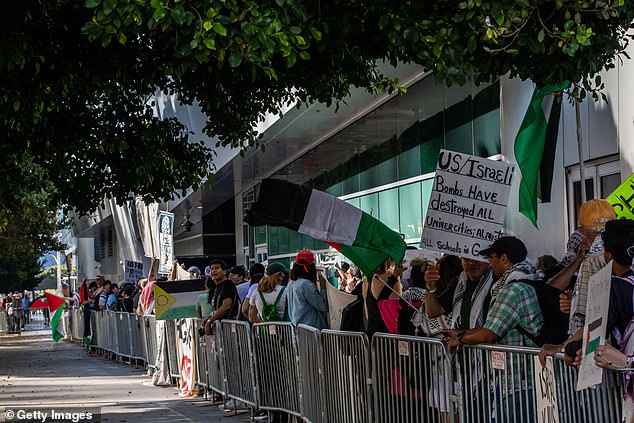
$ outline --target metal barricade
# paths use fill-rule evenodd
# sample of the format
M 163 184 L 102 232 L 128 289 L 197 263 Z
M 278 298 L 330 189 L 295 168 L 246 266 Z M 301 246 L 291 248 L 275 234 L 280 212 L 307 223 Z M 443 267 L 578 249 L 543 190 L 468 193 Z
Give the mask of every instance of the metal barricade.
M 80 308 L 76 308 L 71 310 L 71 325 L 72 337 L 73 341 L 77 342 L 81 342 L 83 339 L 84 323 L 83 312 Z
M 212 335 L 205 335 L 205 351 L 208 388 L 224 396 L 226 394 L 223 359 L 221 353 L 221 335 L 222 329 L 219 321 L 215 321 L 215 333 Z
M 321 334 L 319 330 L 312 327 L 301 324 L 297 326 L 297 338 L 299 357 L 300 388 L 302 403 L 302 414 L 304 421 L 312 423 L 327 422 L 323 397 L 324 393 L 324 359 L 321 340 Z
M 90 309 L 90 314 L 91 335 L 92 335 L 90 347 L 94 349 L 102 349 L 102 340 L 104 337 L 104 316 L 102 312 L 98 312 Z
M 275 323 L 260 323 L 253 325 L 252 332 L 255 357 L 254 366 L 259 388 L 258 402 L 261 409 L 283 411 L 301 417 L 301 398 L 299 386 L 298 357 L 296 339 L 294 329 L 291 323 L 277 322 Z
M 105 323 L 106 321 L 105 330 L 105 337 L 107 340 L 105 349 L 112 353 L 117 354 L 119 350 L 118 337 L 118 332 L 117 317 L 115 312 L 107 310 L 105 311 L 99 312 L 105 314 Z
M 223 359 L 224 381 L 227 396 L 241 401 L 255 407 L 257 406 L 257 390 L 255 380 L 253 365 L 253 349 L 251 344 L 250 327 L 248 323 L 243 321 L 224 320 L 220 322 L 221 329 L 220 333 L 221 339 L 221 352 Z
M 130 330 L 131 354 L 133 359 L 147 361 L 144 339 L 144 331 L 145 333 L 142 317 L 134 313 L 128 313 L 128 317 L 130 322 Z
M 369 342 L 365 333 L 324 330 L 320 334 L 324 360 L 324 381 L 325 385 L 323 402 L 325 403 L 327 418 L 323 420 L 334 423 L 367 423 L 372 422 L 372 401 Z
M 198 330 L 194 330 L 194 344 L 196 352 L 196 356 L 197 360 L 196 364 L 198 384 L 200 387 L 205 388 L 205 394 L 210 389 L 208 381 L 208 375 L 206 351 L 206 336 L 198 334 Z M 201 319 L 198 318 L 194 320 L 194 323 L 195 328 L 201 328 Z
M 5 310 L 0 310 L 0 333 L 6 333 L 8 330 L 8 322 L 7 315 Z
M 117 333 L 117 347 L 115 352 L 119 357 L 123 357 L 131 359 L 132 355 L 131 336 L 131 332 L 129 314 L 121 312 L 113 312 Z
M 148 367 L 152 370 L 156 370 L 157 352 L 157 342 L 156 323 L 155 316 L 151 315 L 142 315 L 143 329 L 143 336 L 145 351 L 146 360 Z
M 180 369 L 177 351 L 176 348 L 177 339 L 176 330 L 176 320 L 165 320 L 165 325 L 168 359 L 170 375 L 171 378 L 180 378 Z
M 555 381 L 560 422 L 578 422 L 582 423 L 601 422 L 621 422 L 622 406 L 622 394 L 623 390 L 621 376 L 615 372 L 603 371 L 603 382 L 595 387 L 576 392 L 578 369 L 568 366 L 564 363 L 562 354 L 558 354 L 554 359 Z
M 372 340 L 372 369 L 374 388 L 374 419 L 378 422 L 452 422 L 456 421 L 455 402 L 456 398 L 453 394 L 453 374 L 450 358 L 442 342 L 436 339 L 400 336 L 376 333 Z

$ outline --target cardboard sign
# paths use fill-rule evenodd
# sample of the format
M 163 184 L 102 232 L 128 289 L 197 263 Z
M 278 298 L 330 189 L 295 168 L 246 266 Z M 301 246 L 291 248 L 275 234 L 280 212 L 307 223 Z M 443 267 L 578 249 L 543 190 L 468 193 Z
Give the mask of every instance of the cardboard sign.
M 398 341 L 398 352 L 400 356 L 408 356 L 410 355 L 409 350 L 409 345 L 408 341 Z
M 589 279 L 588 298 L 586 308 L 586 315 L 585 325 L 583 330 L 582 357 L 578 376 L 577 391 L 602 383 L 603 370 L 595 365 L 594 352 L 597 346 L 602 345 L 605 341 L 611 282 L 612 262 L 610 261 L 606 266 Z
M 606 199 L 614 208 L 617 218 L 634 219 L 634 174 L 633 174 L 611 194 Z
M 542 367 L 538 356 L 534 356 L 535 382 L 535 389 L 537 409 L 537 419 L 538 423 L 559 423 L 559 415 L 553 361 L 552 357 L 547 357 L 546 367 Z
M 503 235 L 503 227 L 510 190 L 514 174 L 514 166 L 504 163 L 462 153 L 441 150 L 421 240 L 421 247 L 428 249 L 483 261 L 478 252 Z

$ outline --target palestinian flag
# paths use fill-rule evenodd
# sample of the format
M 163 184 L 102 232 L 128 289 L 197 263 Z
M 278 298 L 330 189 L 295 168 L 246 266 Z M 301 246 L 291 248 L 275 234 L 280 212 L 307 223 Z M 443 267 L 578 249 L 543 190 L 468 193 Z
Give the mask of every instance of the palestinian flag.
M 389 228 L 377 219 L 355 207 L 329 194 L 306 187 L 275 179 L 266 179 L 262 182 L 257 200 L 247 212 L 245 222 L 252 226 L 281 226 L 326 242 L 339 251 L 361 269 L 367 275 L 372 275 L 378 266 L 390 256 L 398 263 L 402 261 L 405 253 L 406 245 L 401 235 Z
M 556 97 L 571 84 L 567 81 L 557 85 L 551 85 L 535 89 L 526 113 L 515 140 L 514 150 L 516 159 L 522 175 L 519 190 L 519 211 L 523 214 L 537 227 L 537 211 L 538 185 L 540 185 L 542 201 L 549 202 L 550 198 L 559 121 L 561 112 L 561 105 Z
M 184 318 L 197 317 L 197 299 L 198 295 L 205 292 L 203 279 L 195 280 L 159 282 L 154 282 L 153 291 L 156 320 L 171 320 Z
M 53 338 L 57 343 L 64 336 L 63 329 L 61 324 L 62 312 L 63 314 L 65 300 L 55 295 L 50 294 L 45 292 L 44 295 L 48 304 L 48 306 L 51 318 L 51 322 L 52 334 Z

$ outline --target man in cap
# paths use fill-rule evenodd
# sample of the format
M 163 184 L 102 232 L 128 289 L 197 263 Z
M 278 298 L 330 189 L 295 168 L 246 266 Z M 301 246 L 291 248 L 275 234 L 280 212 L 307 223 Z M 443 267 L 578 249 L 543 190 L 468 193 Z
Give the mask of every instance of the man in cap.
M 584 325 L 589 281 L 590 277 L 607 265 L 604 255 L 604 249 L 602 237 L 597 235 L 603 231 L 607 222 L 617 219 L 613 208 L 606 200 L 597 199 L 588 201 L 581 206 L 579 213 L 580 228 L 576 232 L 583 231 L 586 241 L 581 247 L 585 249 L 589 248 L 588 253 L 581 263 L 579 274 L 569 303 L 563 298 L 562 305 L 562 311 L 567 310 L 568 304 L 570 308 L 570 323 L 569 328 L 570 334 L 574 334 Z
M 459 330 L 443 331 L 451 351 L 464 344 L 496 343 L 518 346 L 536 346 L 530 337 L 538 337 L 544 322 L 535 289 L 529 283 L 515 283 L 524 280 L 535 280 L 539 278 L 536 270 L 527 259 L 527 251 L 523 241 L 509 235 L 498 239 L 486 249 L 480 251 L 480 255 L 488 259 L 495 281 L 491 289 L 491 302 L 484 326 L 463 331 Z M 502 389 L 496 389 L 491 393 L 495 406 L 496 421 L 534 422 L 535 418 L 532 401 L 525 401 L 534 394 L 529 392 L 519 393 L 525 386 L 532 389 L 530 372 L 522 373 L 516 360 L 510 354 L 505 365 L 508 370 Z M 489 415 L 492 410 L 482 410 Z M 524 333 L 518 331 L 520 326 Z
M 313 253 L 307 250 L 302 250 L 297 255 L 290 274 L 290 281 L 287 288 L 287 299 L 288 315 L 290 320 L 294 325 L 303 324 L 319 329 L 327 328 L 324 315 L 328 310 L 328 303 L 326 291 L 326 281 L 321 274 L 318 275 L 315 263 L 315 258 Z M 318 291 L 316 285 L 318 281 L 322 290 Z
M 486 249 L 480 251 L 480 255 L 488 259 L 495 281 L 491 289 L 491 305 L 484 326 L 464 331 L 454 330 L 446 331 L 446 338 L 452 348 L 465 344 L 498 343 L 507 345 L 526 346 L 535 346 L 531 339 L 523 335 L 517 328 L 521 326 L 526 331 L 536 338 L 540 332 L 543 321 L 539 304 L 534 288 L 527 284 L 510 282 L 525 280 L 535 280 L 539 278 L 537 271 L 527 259 L 527 251 L 523 241 L 509 235 L 498 239 Z
M 232 266 L 229 270 L 229 278 L 236 286 L 240 285 L 246 281 L 246 270 L 244 266 L 240 265 Z

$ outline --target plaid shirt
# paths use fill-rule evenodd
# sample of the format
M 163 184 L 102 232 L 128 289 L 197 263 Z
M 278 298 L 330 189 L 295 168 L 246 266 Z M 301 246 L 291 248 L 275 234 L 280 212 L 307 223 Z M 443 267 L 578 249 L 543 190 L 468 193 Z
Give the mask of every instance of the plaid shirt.
M 572 299 L 569 329 L 571 335 L 574 335 L 577 331 L 583 327 L 585 320 L 585 313 L 587 302 L 588 286 L 590 277 L 606 266 L 603 249 L 599 251 L 588 255 L 584 260 L 581 265 L 578 278 L 575 285 Z
M 510 282 L 501 288 L 495 300 L 491 305 L 484 327 L 494 332 L 501 338 L 497 343 L 506 345 L 535 347 L 536 346 L 529 338 L 525 338 L 516 328 L 520 326 L 532 335 L 537 336 L 543 324 L 543 319 L 537 296 L 533 287 L 522 283 Z M 532 356 L 524 356 L 512 353 L 506 353 L 506 369 L 502 376 L 505 381 L 502 387 L 502 395 L 506 396 L 518 391 L 524 390 L 529 386 L 534 386 L 535 382 L 531 364 L 527 362 L 532 360 Z
M 491 304 L 484 327 L 492 331 L 500 337 L 499 344 L 519 346 L 537 346 L 529 339 L 525 339 L 523 335 L 515 328 L 520 326 L 534 336 L 538 335 L 543 323 L 543 319 L 537 297 L 534 288 L 526 284 L 512 282 L 507 284 L 499 291 L 495 301 Z

